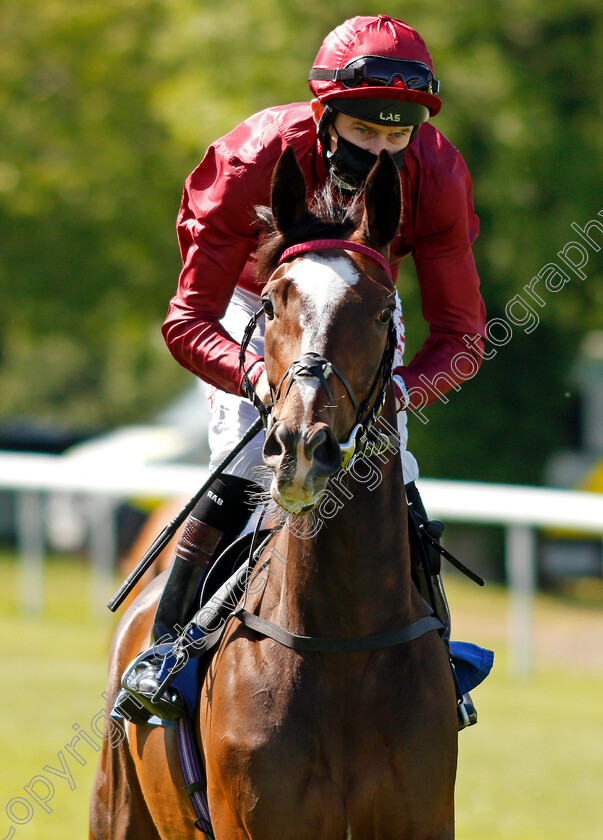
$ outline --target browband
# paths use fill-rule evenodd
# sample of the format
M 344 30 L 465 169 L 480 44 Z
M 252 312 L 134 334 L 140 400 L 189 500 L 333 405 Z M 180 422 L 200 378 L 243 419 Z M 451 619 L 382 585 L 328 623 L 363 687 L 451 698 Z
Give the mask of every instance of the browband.
M 286 249 L 280 257 L 278 265 L 299 254 L 325 249 L 338 249 L 357 252 L 363 254 L 379 264 L 387 273 L 393 284 L 393 276 L 391 267 L 385 257 L 374 249 L 364 245 L 346 240 L 330 239 L 324 239 L 322 240 L 314 240 L 297 244 Z

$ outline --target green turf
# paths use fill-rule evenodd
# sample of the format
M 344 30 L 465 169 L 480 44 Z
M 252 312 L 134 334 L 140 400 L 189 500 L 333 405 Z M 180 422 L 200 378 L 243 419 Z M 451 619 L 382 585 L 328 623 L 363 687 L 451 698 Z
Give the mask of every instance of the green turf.
M 469 840 L 590 840 L 603 836 L 603 801 L 601 797 L 601 782 L 603 778 L 603 715 L 601 709 L 603 679 L 601 675 L 555 670 L 538 670 L 535 676 L 522 684 L 508 678 L 504 665 L 504 657 L 499 657 L 496 672 L 474 695 L 479 711 L 480 725 L 461 734 L 457 791 L 457 837 Z
M 555 665 L 555 656 L 538 656 L 535 676 L 522 682 L 510 677 L 504 641 L 500 636 L 508 607 L 504 590 L 488 587 L 484 591 L 452 580 L 448 586 L 457 628 L 465 631 L 462 618 L 471 616 L 471 632 L 461 637 L 495 647 L 497 659 L 494 673 L 474 694 L 480 717 L 479 725 L 460 734 L 457 794 L 457 840 L 593 840 L 603 836 L 603 802 L 601 794 L 603 775 L 603 672 L 594 668 Z M 92 718 L 101 710 L 112 617 L 92 619 L 89 608 L 89 581 L 84 565 L 76 561 L 54 561 L 47 566 L 44 619 L 28 619 L 17 615 L 15 561 L 1 557 L 0 632 L 3 670 L 0 781 L 0 840 L 11 837 L 7 804 L 24 824 L 15 826 L 14 839 L 81 840 L 87 836 L 87 807 L 97 757 L 92 747 L 80 741 L 78 749 L 84 764 L 80 764 L 64 750 L 74 736 L 74 724 L 89 732 Z M 583 621 L 601 635 L 601 612 L 540 598 L 537 613 L 572 626 Z M 22 801 L 32 802 L 24 788 L 33 782 L 33 789 L 45 797 L 48 788 L 36 776 L 53 780 L 55 791 L 47 814 L 40 805 L 31 805 L 31 818 Z M 72 791 L 66 779 L 51 775 L 44 766 L 59 768 L 61 752 L 73 776 Z
M 106 619 L 91 619 L 89 605 L 89 579 L 83 563 L 75 561 L 55 561 L 47 565 L 45 580 L 45 613 L 43 618 L 23 617 L 17 611 L 17 581 L 13 562 L 3 557 L 0 568 L 3 584 L 0 599 L 0 633 L 4 678 L 2 682 L 2 718 L 0 725 L 3 761 L 0 765 L 0 838 L 10 837 L 10 826 L 15 826 L 15 839 L 68 840 L 87 837 L 87 805 L 98 754 L 91 745 L 81 739 L 73 745 L 80 757 L 79 761 L 64 748 L 76 737 L 75 725 L 90 734 L 92 718 L 103 708 L 107 657 L 113 619 L 108 612 Z M 49 813 L 23 789 L 27 786 L 42 799 L 48 798 Z M 43 769 L 48 766 L 64 772 L 62 777 Z M 59 754 L 63 757 L 73 778 L 68 779 Z M 55 790 L 52 799 L 45 779 L 50 781 Z M 6 808 L 10 811 L 22 824 L 10 820 Z M 101 744 L 100 739 L 92 732 L 92 743 Z M 23 803 L 30 802 L 30 811 Z

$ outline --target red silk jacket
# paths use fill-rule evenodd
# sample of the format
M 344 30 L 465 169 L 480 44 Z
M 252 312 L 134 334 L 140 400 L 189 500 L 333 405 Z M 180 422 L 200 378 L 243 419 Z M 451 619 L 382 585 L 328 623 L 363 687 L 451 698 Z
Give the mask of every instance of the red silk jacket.
M 285 146 L 292 145 L 307 181 L 309 196 L 326 183 L 327 175 L 309 102 L 269 108 L 255 115 L 210 146 L 204 158 L 185 183 L 177 225 L 183 268 L 162 329 L 167 345 L 179 363 L 205 381 L 231 393 L 240 393 L 242 374 L 239 370 L 239 347 L 220 324 L 236 285 L 259 293 L 261 286 L 255 279 L 254 254 L 259 239 L 253 209 L 257 205 L 269 205 L 272 170 Z M 475 373 L 481 362 L 485 324 L 485 313 L 471 247 L 478 233 L 478 221 L 473 209 L 471 179 L 461 155 L 438 130 L 426 122 L 407 149 L 401 178 L 404 204 L 403 220 L 390 249 L 390 261 L 396 277 L 401 260 L 412 254 L 420 287 L 423 315 L 429 326 L 429 337 L 407 367 L 399 368 L 414 405 L 425 405 Z M 246 370 L 260 358 L 247 351 Z M 257 364 L 250 379 L 256 380 L 263 368 Z

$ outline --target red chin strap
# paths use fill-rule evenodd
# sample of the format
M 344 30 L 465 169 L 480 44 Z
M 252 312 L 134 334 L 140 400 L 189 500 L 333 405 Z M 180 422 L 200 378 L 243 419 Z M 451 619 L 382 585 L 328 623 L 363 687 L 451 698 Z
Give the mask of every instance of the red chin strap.
M 327 249 L 332 250 L 342 250 L 351 251 L 363 254 L 379 264 L 387 273 L 393 284 L 393 276 L 391 267 L 383 255 L 368 246 L 346 240 L 330 239 L 324 239 L 322 240 L 314 240 L 292 246 L 284 251 L 279 260 L 279 266 L 289 259 L 300 254 L 310 252 Z

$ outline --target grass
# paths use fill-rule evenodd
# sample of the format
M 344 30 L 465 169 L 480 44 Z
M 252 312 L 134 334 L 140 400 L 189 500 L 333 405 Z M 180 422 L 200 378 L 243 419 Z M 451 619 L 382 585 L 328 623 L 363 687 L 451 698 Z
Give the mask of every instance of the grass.
M 603 806 L 601 796 L 603 768 L 603 611 L 600 606 L 583 606 L 573 600 L 539 594 L 534 609 L 535 667 L 532 677 L 521 679 L 512 676 L 506 642 L 508 631 L 508 596 L 504 588 L 487 586 L 483 591 L 454 579 L 446 584 L 453 616 L 453 637 L 473 641 L 496 650 L 495 666 L 488 680 L 472 693 L 479 712 L 479 725 L 459 734 L 459 764 L 456 792 L 457 814 L 457 839 L 462 840 L 588 840 L 603 836 Z
M 536 671 L 530 679 L 518 680 L 510 677 L 506 644 L 507 594 L 496 586 L 481 590 L 452 578 L 447 584 L 453 614 L 454 636 L 495 648 L 497 658 L 492 676 L 473 693 L 480 716 L 479 725 L 460 734 L 457 792 L 457 840 L 592 840 L 603 835 L 601 784 L 603 774 L 603 668 L 584 655 L 584 649 L 600 650 L 603 643 L 601 609 L 541 596 L 536 607 Z M 64 748 L 75 736 L 74 725 L 91 733 L 91 720 L 102 709 L 108 647 L 114 618 L 92 618 L 89 609 L 89 580 L 84 564 L 73 560 L 53 560 L 47 565 L 44 618 L 21 617 L 17 611 L 15 561 L 8 555 L 0 558 L 3 586 L 0 595 L 0 626 L 3 666 L 0 781 L 0 840 L 38 838 L 45 840 L 72 840 L 87 837 L 87 808 L 97 755 L 92 747 L 79 741 L 80 764 Z M 61 770 L 60 753 L 67 762 L 73 780 L 51 774 L 45 767 Z M 25 789 L 27 785 L 43 799 L 48 798 L 48 814 L 40 804 L 35 804 Z M 567 628 L 562 639 L 547 632 Z M 45 779 L 53 781 L 52 799 Z
M 457 836 L 465 840 L 546 840 L 592 840 L 603 835 L 603 813 L 601 801 L 603 726 L 601 704 L 602 676 L 547 670 L 539 670 L 533 679 L 521 685 L 499 672 L 475 694 L 480 716 L 479 726 L 461 734 L 457 802 Z
M 15 839 L 66 840 L 87 837 L 87 806 L 98 754 L 83 740 L 73 745 L 80 757 L 79 761 L 64 748 L 76 735 L 74 725 L 90 733 L 92 719 L 103 707 L 107 657 L 113 618 L 93 619 L 88 612 L 89 592 L 88 576 L 84 564 L 71 560 L 55 561 L 48 564 L 45 580 L 45 613 L 43 619 L 18 615 L 16 600 L 17 584 L 14 561 L 4 556 L 0 561 L 0 573 L 3 583 L 0 599 L 0 637 L 2 641 L 3 692 L 1 730 L 2 758 L 0 765 L 0 836 L 9 839 L 11 824 L 15 829 Z M 48 800 L 46 808 L 35 802 L 25 789 L 28 784 L 41 800 Z M 64 772 L 61 777 L 44 770 L 48 766 Z M 59 753 L 73 776 L 68 780 Z M 54 790 L 54 795 L 44 780 L 49 780 Z

